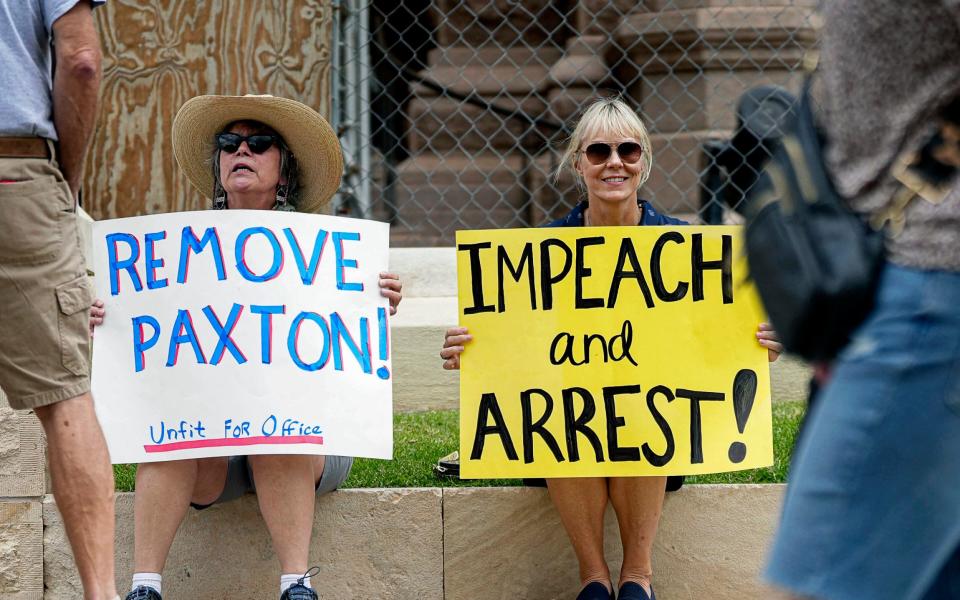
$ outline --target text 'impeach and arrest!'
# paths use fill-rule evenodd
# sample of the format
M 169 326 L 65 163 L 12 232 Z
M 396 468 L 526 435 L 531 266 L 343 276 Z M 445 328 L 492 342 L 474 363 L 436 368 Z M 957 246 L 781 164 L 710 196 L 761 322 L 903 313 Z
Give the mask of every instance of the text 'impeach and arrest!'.
M 742 257 L 738 227 L 618 227 L 457 232 L 460 323 L 473 337 L 461 357 L 461 474 L 466 478 L 610 476 L 693 474 L 754 468 L 772 464 L 772 433 L 767 352 L 756 341 L 755 332 L 765 318 Z

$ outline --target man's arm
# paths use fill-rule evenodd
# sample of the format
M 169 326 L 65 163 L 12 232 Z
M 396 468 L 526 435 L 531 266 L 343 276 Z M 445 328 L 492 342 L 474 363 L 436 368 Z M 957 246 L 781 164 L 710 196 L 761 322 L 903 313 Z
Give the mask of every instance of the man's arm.
M 56 60 L 53 85 L 53 117 L 59 140 L 59 164 L 73 194 L 76 198 L 80 188 L 85 157 L 93 131 L 98 107 L 100 81 L 102 75 L 100 46 L 93 19 L 91 4 L 86 0 L 81 0 L 53 23 L 53 35 Z

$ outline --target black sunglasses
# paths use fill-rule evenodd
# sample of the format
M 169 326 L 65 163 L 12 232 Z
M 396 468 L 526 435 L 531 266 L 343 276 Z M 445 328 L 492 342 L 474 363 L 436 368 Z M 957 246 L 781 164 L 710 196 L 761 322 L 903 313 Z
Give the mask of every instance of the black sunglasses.
M 633 142 L 610 143 L 602 142 L 596 142 L 588 145 L 583 152 L 591 164 L 595 165 L 599 165 L 608 161 L 613 152 L 616 152 L 620 158 L 624 163 L 631 164 L 637 163 L 640 159 L 642 155 L 642 149 L 639 143 Z
M 275 144 L 279 144 L 280 139 L 278 136 L 270 134 L 260 134 L 245 136 L 234 133 L 225 132 L 216 134 L 216 145 L 219 150 L 229 153 L 235 153 L 243 142 L 246 142 L 250 151 L 256 154 L 260 154 L 266 151 Z

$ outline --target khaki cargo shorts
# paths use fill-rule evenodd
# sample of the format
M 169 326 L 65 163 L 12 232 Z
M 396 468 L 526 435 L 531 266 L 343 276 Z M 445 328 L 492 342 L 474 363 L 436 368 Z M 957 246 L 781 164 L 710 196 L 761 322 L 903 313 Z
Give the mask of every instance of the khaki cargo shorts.
M 18 409 L 39 407 L 78 396 L 89 391 L 89 350 L 88 317 L 92 294 L 79 239 L 76 211 L 72 195 L 55 161 L 46 159 L 0 158 L 0 181 L 14 181 L 0 184 L 0 387 L 7 396 L 11 407 Z

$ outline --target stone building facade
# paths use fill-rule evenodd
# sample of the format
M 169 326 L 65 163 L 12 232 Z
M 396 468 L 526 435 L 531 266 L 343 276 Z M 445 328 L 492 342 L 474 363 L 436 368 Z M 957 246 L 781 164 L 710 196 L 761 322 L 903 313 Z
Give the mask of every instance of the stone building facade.
M 431 45 L 413 79 L 401 122 L 405 151 L 385 189 L 380 171 L 376 216 L 393 221 L 393 243 L 401 245 L 450 245 L 457 228 L 521 227 L 538 224 L 567 210 L 580 197 L 571 176 L 562 174 L 555 183 L 551 177 L 577 112 L 594 96 L 618 93 L 640 109 L 652 132 L 655 168 L 641 195 L 652 199 L 663 211 L 697 219 L 700 207 L 698 179 L 705 163 L 701 143 L 728 135 L 735 123 L 735 102 L 741 93 L 754 85 L 773 84 L 797 89 L 802 55 L 816 43 L 815 0 L 519 0 L 436 0 L 416 16 L 423 31 L 433 31 L 429 40 L 419 39 L 408 30 L 394 42 L 409 48 Z M 395 15 L 384 8 L 388 20 Z

